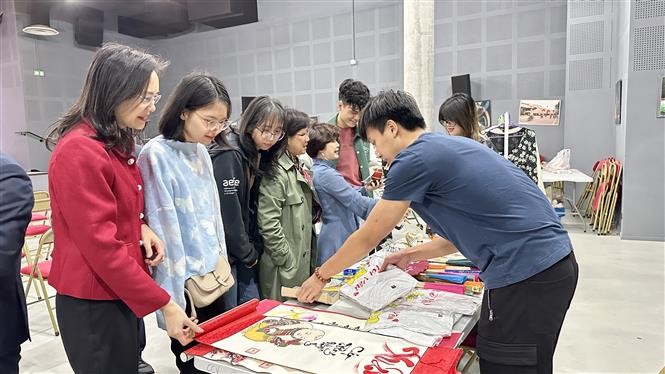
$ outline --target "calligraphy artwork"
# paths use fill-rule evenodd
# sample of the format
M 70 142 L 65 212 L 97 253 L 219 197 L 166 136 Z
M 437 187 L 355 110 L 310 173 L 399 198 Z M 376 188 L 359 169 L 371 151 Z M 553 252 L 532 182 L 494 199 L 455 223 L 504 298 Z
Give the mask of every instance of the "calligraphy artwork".
M 223 362 L 235 366 L 242 366 L 254 372 L 261 373 L 284 374 L 297 374 L 304 373 L 302 371 L 270 363 L 223 350 L 215 349 L 200 357 L 195 362 L 195 367 L 200 370 L 213 373 L 222 373 L 228 371 L 228 367 L 218 364 Z
M 259 322 L 240 332 L 213 344 L 216 348 L 274 364 L 313 373 L 350 373 L 354 372 L 366 374 L 377 373 L 410 373 L 427 347 L 407 342 L 401 339 L 304 321 L 275 317 L 267 317 Z
M 340 327 L 355 330 L 359 330 L 365 326 L 366 320 L 354 317 L 343 313 L 321 310 L 310 308 L 287 301 L 263 314 L 266 316 L 281 317 L 294 320 L 306 321 L 324 325 Z

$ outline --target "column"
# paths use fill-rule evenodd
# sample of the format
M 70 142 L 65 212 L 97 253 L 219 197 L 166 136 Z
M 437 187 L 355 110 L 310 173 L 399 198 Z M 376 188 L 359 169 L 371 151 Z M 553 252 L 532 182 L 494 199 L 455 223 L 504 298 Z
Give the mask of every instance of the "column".
M 431 127 L 430 121 L 432 117 L 433 89 L 433 54 L 434 50 L 433 39 L 434 0 L 403 0 L 404 18 L 404 90 L 413 95 L 429 128 Z

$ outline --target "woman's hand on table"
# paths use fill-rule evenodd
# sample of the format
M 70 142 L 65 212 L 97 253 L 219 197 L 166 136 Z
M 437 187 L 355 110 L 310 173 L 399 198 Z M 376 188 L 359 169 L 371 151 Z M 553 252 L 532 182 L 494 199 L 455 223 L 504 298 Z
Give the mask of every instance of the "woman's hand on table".
M 380 270 L 380 271 L 384 271 L 390 265 L 394 265 L 398 267 L 404 271 L 412 261 L 410 254 L 410 248 L 406 248 L 398 252 L 389 255 L 385 258 Z
M 313 274 L 302 284 L 298 290 L 296 295 L 299 302 L 306 303 L 311 303 L 315 301 L 320 296 L 325 285 L 325 283 L 320 280 Z

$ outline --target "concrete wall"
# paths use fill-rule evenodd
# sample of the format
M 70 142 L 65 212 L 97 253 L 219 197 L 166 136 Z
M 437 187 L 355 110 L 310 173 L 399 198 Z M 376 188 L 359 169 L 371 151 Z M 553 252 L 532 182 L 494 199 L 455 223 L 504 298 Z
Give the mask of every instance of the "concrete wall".
M 17 28 L 13 1 L 1 1 L 0 6 L 0 12 L 4 12 L 3 20 L 0 26 L 0 44 L 2 48 L 0 55 L 0 151 L 7 153 L 26 169 L 30 168 L 31 164 L 27 138 L 16 134 L 19 131 L 26 131 L 24 101 L 23 103 L 22 63 L 17 40 Z
M 625 160 L 625 143 L 626 129 L 625 122 L 627 107 L 627 100 L 626 93 L 628 76 L 629 64 L 630 32 L 630 10 L 631 6 L 630 2 L 618 2 L 613 4 L 613 24 L 612 29 L 613 51 L 611 59 L 612 69 L 612 74 L 614 85 L 618 80 L 622 80 L 621 107 L 621 123 L 615 125 L 615 157 L 623 163 Z M 616 101 L 616 95 L 614 97 Z
M 517 116 L 520 99 L 564 99 L 566 35 L 566 3 L 562 1 L 526 1 L 495 0 L 491 1 L 435 1 L 434 49 L 434 97 L 433 110 L 428 120 L 433 124 L 432 129 L 443 130 L 437 121 L 439 105 L 452 94 L 450 76 L 471 73 L 472 95 L 476 100 L 492 100 L 492 123 L 504 112 L 509 111 L 513 119 Z M 563 147 L 563 134 L 568 122 L 562 120 L 561 126 L 533 126 L 541 153 L 550 158 Z

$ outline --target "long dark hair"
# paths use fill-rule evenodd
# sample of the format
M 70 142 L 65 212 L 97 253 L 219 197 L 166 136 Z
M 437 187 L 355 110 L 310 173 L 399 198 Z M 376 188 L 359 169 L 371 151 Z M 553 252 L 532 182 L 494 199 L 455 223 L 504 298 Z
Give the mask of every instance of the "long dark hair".
M 272 146 L 269 150 L 259 151 L 256 146 L 252 137 L 253 130 L 257 128 L 260 130 L 265 129 L 275 123 L 284 125 L 284 107 L 278 100 L 265 96 L 260 96 L 252 100 L 243 113 L 239 121 L 238 131 L 239 137 L 239 145 L 243 154 L 247 159 L 250 168 L 250 172 L 258 176 L 272 175 L 276 161 L 283 151 L 285 144 L 285 138 L 281 139 Z M 260 165 L 256 165 L 256 160 L 260 152 L 261 154 Z
M 455 93 L 441 104 L 439 111 L 439 122 L 445 127 L 444 122 L 447 121 L 453 122 L 461 127 L 464 133 L 464 137 L 470 138 L 476 140 L 480 140 L 480 127 L 475 102 L 472 97 L 465 93 Z
M 228 116 L 231 116 L 231 102 L 227 89 L 219 79 L 211 75 L 200 72 L 191 72 L 182 79 L 169 97 L 164 107 L 164 111 L 160 119 L 158 127 L 161 134 L 166 138 L 181 141 L 185 141 L 184 136 L 184 122 L 181 118 L 181 114 L 185 111 L 194 111 L 219 101 L 226 106 L 228 111 Z
M 78 99 L 61 118 L 54 123 L 47 137 L 47 148 L 52 149 L 59 139 L 85 118 L 96 131 L 95 139 L 104 142 L 107 149 L 118 147 L 121 151 L 128 153 L 132 152 L 134 147 L 133 133 L 131 129 L 122 129 L 116 124 L 115 110 L 123 101 L 134 98 L 139 98 L 147 89 L 152 72 L 160 73 L 169 63 L 164 60 L 146 52 L 123 45 L 114 43 L 107 43 L 96 52 L 87 73 L 84 85 Z

